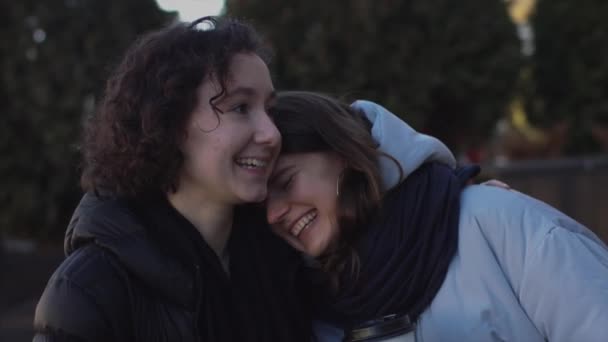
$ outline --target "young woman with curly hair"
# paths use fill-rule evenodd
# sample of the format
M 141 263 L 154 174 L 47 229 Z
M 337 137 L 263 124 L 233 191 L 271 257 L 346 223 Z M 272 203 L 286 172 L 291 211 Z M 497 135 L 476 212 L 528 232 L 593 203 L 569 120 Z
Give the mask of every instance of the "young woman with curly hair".
M 249 205 L 264 200 L 267 193 L 267 181 L 280 149 L 280 135 L 267 110 L 276 95 L 257 33 L 250 27 L 232 19 L 205 17 L 190 24 L 182 23 L 148 34 L 132 45 L 108 81 L 104 98 L 96 114 L 88 121 L 84 133 L 84 168 L 81 182 L 86 193 L 75 211 L 65 237 L 66 259 L 53 274 L 37 306 L 35 319 L 36 341 L 309 341 L 309 320 L 303 319 L 291 274 L 293 255 L 280 240 L 270 234 L 262 211 Z

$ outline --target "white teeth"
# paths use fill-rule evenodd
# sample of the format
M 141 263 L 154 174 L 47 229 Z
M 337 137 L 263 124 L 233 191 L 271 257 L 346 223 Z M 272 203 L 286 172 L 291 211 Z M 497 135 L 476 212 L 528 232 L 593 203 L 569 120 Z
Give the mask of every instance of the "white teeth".
M 266 167 L 267 163 L 268 162 L 259 159 L 253 158 L 241 158 L 236 160 L 236 163 L 241 166 L 248 168 L 261 168 Z
M 303 230 L 309 226 L 312 221 L 317 217 L 317 212 L 316 210 L 314 211 L 309 213 L 304 216 L 295 223 L 294 226 L 291 231 L 291 234 L 297 237 Z

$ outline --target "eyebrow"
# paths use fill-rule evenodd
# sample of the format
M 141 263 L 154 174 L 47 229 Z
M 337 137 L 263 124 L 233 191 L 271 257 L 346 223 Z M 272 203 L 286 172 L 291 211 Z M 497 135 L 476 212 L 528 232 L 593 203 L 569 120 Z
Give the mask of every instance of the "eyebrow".
M 250 96 L 254 95 L 256 91 L 252 88 L 248 87 L 238 87 L 228 92 L 227 91 L 224 97 L 227 98 L 232 97 L 238 95 L 245 95 Z
M 224 96 L 225 99 L 235 96 L 239 95 L 254 96 L 257 92 L 254 88 L 250 87 L 238 87 L 226 93 Z M 277 95 L 275 90 L 273 89 L 267 96 L 269 97 L 268 98 L 266 102 L 269 102 L 275 99 Z

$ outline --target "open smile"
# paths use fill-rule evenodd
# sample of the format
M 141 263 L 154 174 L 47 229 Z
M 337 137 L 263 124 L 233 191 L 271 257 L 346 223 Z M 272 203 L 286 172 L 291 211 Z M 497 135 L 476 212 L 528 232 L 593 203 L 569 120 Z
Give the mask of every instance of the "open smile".
M 308 212 L 305 214 L 294 223 L 289 231 L 293 236 L 297 237 L 314 222 L 317 217 L 318 213 L 316 209 L 312 209 L 312 210 Z
M 268 159 L 265 159 L 248 157 L 246 158 L 238 158 L 235 160 L 236 164 L 244 168 L 253 169 L 265 169 L 268 165 Z
M 268 157 L 239 157 L 234 160 L 235 164 L 241 169 L 252 175 L 258 176 L 262 176 L 267 177 L 271 170 L 271 164 L 272 158 Z

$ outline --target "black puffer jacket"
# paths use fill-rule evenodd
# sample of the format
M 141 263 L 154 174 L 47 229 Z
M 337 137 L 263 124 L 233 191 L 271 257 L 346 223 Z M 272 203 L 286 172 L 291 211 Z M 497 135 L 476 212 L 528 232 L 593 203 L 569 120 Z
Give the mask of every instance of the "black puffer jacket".
M 244 209 L 237 211 L 232 236 L 228 246 L 230 253 L 230 279 L 223 270 L 218 259 L 192 226 L 165 201 L 136 205 L 121 199 L 102 199 L 87 193 L 76 210 L 66 233 L 65 250 L 67 257 L 50 279 L 36 309 L 34 341 L 237 341 L 310 341 L 308 311 L 303 308 L 294 269 L 294 257 L 284 244 L 271 235 L 258 210 Z

